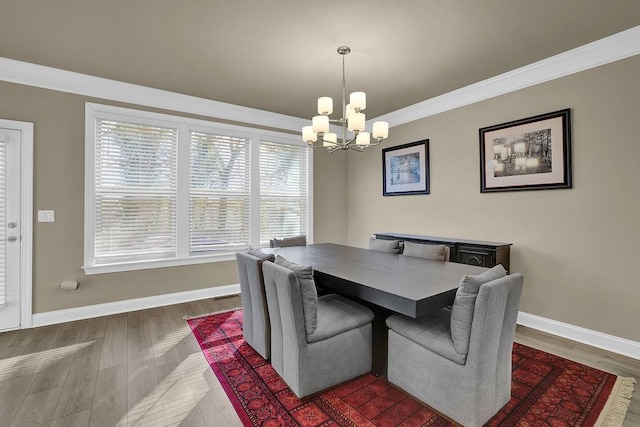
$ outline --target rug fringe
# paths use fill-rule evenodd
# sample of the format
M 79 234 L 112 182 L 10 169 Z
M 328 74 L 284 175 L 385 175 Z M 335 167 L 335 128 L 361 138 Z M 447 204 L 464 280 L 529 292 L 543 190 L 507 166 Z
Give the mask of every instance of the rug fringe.
M 629 377 L 618 377 L 611 394 L 611 398 L 607 402 L 596 422 L 596 426 L 601 427 L 618 427 L 623 425 L 629 407 L 636 382 L 635 378 Z
M 241 307 L 234 307 L 236 308 L 232 308 L 224 310 L 213 312 L 205 313 L 197 315 L 184 315 L 182 318 L 185 320 L 190 320 L 204 317 L 212 315 L 236 311 L 243 308 Z

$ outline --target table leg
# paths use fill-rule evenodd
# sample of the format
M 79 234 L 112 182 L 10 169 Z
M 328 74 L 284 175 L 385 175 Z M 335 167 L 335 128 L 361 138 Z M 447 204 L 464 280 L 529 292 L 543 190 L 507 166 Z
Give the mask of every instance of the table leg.
M 386 320 L 393 312 L 387 309 L 371 304 L 366 304 L 374 311 L 375 317 L 372 323 L 372 348 L 373 352 L 372 357 L 372 373 L 378 376 L 386 377 L 387 371 L 388 347 L 388 329 L 386 324 Z

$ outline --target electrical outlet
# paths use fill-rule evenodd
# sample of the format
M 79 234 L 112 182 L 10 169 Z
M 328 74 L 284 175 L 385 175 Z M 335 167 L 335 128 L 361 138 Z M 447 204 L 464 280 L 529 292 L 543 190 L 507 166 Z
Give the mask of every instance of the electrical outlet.
M 51 222 L 51 223 L 55 222 L 55 211 L 53 210 L 38 210 L 38 222 Z

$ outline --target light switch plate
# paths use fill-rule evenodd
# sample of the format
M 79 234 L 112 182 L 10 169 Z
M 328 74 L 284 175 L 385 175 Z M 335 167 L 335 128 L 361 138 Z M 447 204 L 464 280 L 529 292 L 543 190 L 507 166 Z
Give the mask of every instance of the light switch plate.
M 55 222 L 55 215 L 54 210 L 38 210 L 38 222 Z

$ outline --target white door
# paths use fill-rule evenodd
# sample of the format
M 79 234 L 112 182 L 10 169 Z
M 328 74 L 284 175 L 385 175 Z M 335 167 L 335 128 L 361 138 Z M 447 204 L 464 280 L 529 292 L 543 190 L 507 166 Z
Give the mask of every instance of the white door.
M 21 132 L 17 130 L 0 128 L 0 330 L 13 329 L 20 327 L 20 282 L 21 260 L 21 226 L 20 222 L 21 192 L 20 180 L 21 172 Z

